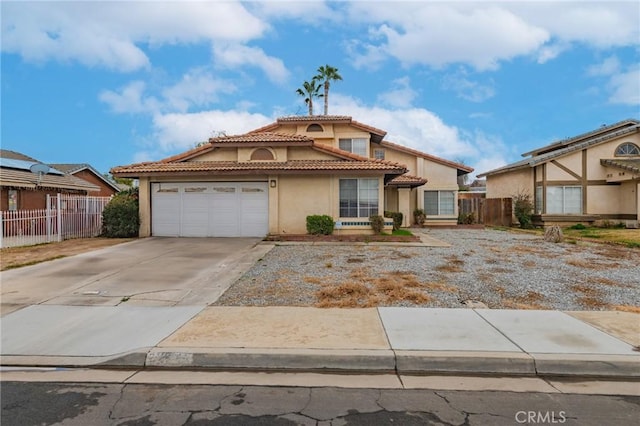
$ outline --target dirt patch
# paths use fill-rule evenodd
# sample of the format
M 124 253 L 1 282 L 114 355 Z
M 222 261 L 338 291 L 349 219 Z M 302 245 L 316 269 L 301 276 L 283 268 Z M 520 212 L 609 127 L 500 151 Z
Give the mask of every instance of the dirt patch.
M 37 245 L 33 246 L 5 248 L 0 250 L 0 270 L 5 270 L 30 265 L 74 255 L 115 245 L 134 240 L 130 238 L 123 239 L 113 238 L 88 238 L 86 239 L 76 239 Z

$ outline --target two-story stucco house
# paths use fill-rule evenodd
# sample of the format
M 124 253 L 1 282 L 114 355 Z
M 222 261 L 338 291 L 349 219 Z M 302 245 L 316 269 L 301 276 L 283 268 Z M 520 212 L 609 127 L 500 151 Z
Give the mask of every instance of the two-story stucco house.
M 504 198 L 527 192 L 536 201 L 533 222 L 537 225 L 591 223 L 604 220 L 637 223 L 640 219 L 640 121 L 629 119 L 545 146 L 524 154 L 528 158 L 479 175 L 486 176 L 486 198 Z
M 329 214 L 336 223 L 336 234 L 371 233 L 369 217 L 388 210 L 403 212 L 405 227 L 411 224 L 414 209 L 421 208 L 427 212 L 427 224 L 455 224 L 457 220 L 457 176 L 471 172 L 472 168 L 383 140 L 387 132 L 343 116 L 294 116 L 280 118 L 271 124 L 242 135 L 211 138 L 208 143 L 181 154 L 159 161 L 115 167 L 110 171 L 114 176 L 139 178 L 140 200 L 141 236 L 264 236 L 268 234 L 306 234 L 306 216 Z

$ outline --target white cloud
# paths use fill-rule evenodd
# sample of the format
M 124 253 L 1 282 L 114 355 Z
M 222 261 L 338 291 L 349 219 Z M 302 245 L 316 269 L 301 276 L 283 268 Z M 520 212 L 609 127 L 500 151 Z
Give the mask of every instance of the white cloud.
M 599 87 L 603 86 L 610 94 L 608 102 L 612 104 L 635 105 L 640 105 L 640 64 L 635 64 L 628 67 L 623 66 L 617 56 L 611 56 L 606 58 L 601 62 L 587 68 L 586 74 L 591 77 L 602 77 L 608 80 L 604 86 L 600 84 L 591 88 L 590 92 L 596 95 L 600 93 Z
M 156 151 L 164 156 L 168 153 L 180 152 L 194 147 L 196 143 L 207 140 L 217 132 L 224 132 L 229 135 L 241 134 L 270 123 L 273 119 L 261 114 L 232 110 L 228 111 L 212 110 L 193 113 L 178 113 L 158 114 L 153 117 L 153 141 Z
M 405 65 L 425 65 L 438 68 L 457 63 L 470 65 L 479 70 L 492 70 L 498 68 L 501 63 L 520 56 L 532 56 L 541 64 L 555 58 L 568 49 L 575 43 L 581 43 L 597 49 L 624 46 L 636 46 L 640 35 L 640 14 L 637 2 L 506 2 L 492 3 L 463 1 L 459 2 L 409 2 L 395 3 L 391 8 L 387 2 L 351 2 L 348 9 L 350 21 L 370 26 L 368 42 L 351 42 L 347 51 L 355 67 L 377 66 L 386 58 L 395 58 Z
M 160 109 L 160 103 L 156 98 L 150 97 L 144 97 L 144 92 L 146 88 L 145 82 L 141 81 L 134 81 L 123 87 L 118 91 L 104 90 L 99 95 L 99 100 L 109 105 L 112 111 L 116 113 L 152 113 Z
M 474 175 L 482 171 L 497 167 L 507 163 L 506 159 L 512 155 L 500 138 L 475 131 L 468 132 L 446 124 L 442 119 L 432 112 L 422 108 L 414 108 L 387 109 L 379 106 L 368 106 L 354 98 L 335 93 L 332 99 L 332 109 L 337 114 L 351 115 L 355 120 L 386 130 L 388 134 L 384 139 L 400 144 L 452 161 L 462 161 L 475 169 Z
M 149 89 L 146 83 L 142 81 L 134 81 L 116 91 L 110 90 L 103 90 L 99 95 L 99 99 L 110 106 L 112 111 L 118 113 L 130 113 L 153 114 L 164 112 L 186 112 L 193 107 L 200 107 L 210 105 L 216 102 L 220 93 L 233 93 L 236 89 L 234 84 L 225 80 L 215 78 L 212 74 L 201 68 L 197 68 L 186 72 L 180 81 L 174 85 L 164 88 L 161 92 L 161 96 L 156 97 L 145 93 Z
M 612 76 L 608 85 L 612 92 L 611 96 L 609 98 L 609 102 L 615 104 L 636 105 L 640 105 L 640 64 L 639 64 L 632 67 L 626 72 L 616 74 Z
M 640 36 L 640 10 L 637 2 L 627 1 L 613 1 L 609 2 L 599 1 L 580 2 L 572 1 L 570 2 L 511 2 L 504 5 L 532 24 L 546 29 L 555 39 L 565 43 L 583 43 L 598 48 L 605 48 L 617 46 L 629 46 L 636 45 Z
M 607 58 L 602 62 L 598 64 L 590 66 L 587 70 L 587 75 L 592 76 L 606 76 L 611 75 L 617 72 L 620 68 L 620 61 L 616 56 L 612 56 Z
M 495 90 L 492 83 L 490 84 L 482 84 L 476 81 L 473 81 L 467 78 L 468 73 L 462 69 L 455 73 L 444 77 L 442 84 L 443 88 L 454 91 L 458 97 L 469 101 L 479 103 L 491 98 L 495 95 Z
M 528 23 L 504 7 L 486 6 L 476 3 L 429 3 L 417 2 L 396 4 L 392 9 L 386 3 L 352 3 L 351 14 L 352 19 L 377 25 L 377 35 L 383 35 L 383 43 L 372 42 L 370 46 L 376 46 L 383 51 L 407 65 L 419 64 L 440 67 L 454 63 L 469 63 L 479 70 L 496 69 L 500 61 L 508 60 L 516 56 L 533 52 L 548 40 L 549 34 L 543 29 Z
M 237 68 L 246 65 L 254 66 L 262 70 L 270 80 L 276 83 L 283 83 L 289 78 L 289 72 L 280 59 L 269 56 L 260 48 L 246 46 L 238 44 L 230 44 L 223 43 L 219 44 L 215 44 L 213 48 L 215 65 L 228 68 Z
M 163 90 L 163 96 L 171 110 L 185 112 L 193 106 L 206 106 L 218 101 L 219 94 L 227 94 L 235 92 L 236 86 L 229 81 L 217 78 L 202 68 L 198 68 L 189 71 L 183 76 L 181 81 L 174 85 Z
M 240 2 L 199 2 L 183 1 L 161 2 L 93 2 L 2 2 L 2 51 L 21 55 L 26 61 L 41 62 L 50 60 L 67 61 L 76 61 L 88 66 L 98 66 L 121 71 L 133 71 L 150 65 L 149 59 L 140 46 L 144 45 L 157 46 L 168 44 L 193 43 L 204 41 L 221 41 L 243 43 L 261 36 L 269 25 L 250 14 Z
M 395 79 L 392 83 L 392 88 L 388 91 L 378 95 L 378 100 L 387 105 L 394 107 L 401 107 L 406 108 L 411 106 L 413 101 L 417 95 L 417 92 L 410 87 L 410 81 L 409 77 L 402 77 L 404 78 Z
M 280 0 L 276 1 L 263 1 L 247 4 L 256 15 L 275 20 L 292 20 L 310 25 L 317 26 L 326 25 L 327 21 L 335 22 L 342 20 L 342 14 L 328 6 L 324 1 L 311 0 L 307 1 L 302 1 L 298 0 L 292 1 L 287 1 Z

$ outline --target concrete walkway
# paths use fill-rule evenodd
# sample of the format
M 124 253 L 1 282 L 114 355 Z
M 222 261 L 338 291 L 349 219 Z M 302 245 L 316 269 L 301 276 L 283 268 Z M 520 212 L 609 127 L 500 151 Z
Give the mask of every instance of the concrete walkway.
M 128 306 L 124 303 L 117 306 L 90 306 L 33 305 L 2 317 L 2 366 L 107 366 L 125 368 L 149 368 L 284 371 L 419 374 L 477 374 L 531 376 L 568 376 L 640 379 L 640 352 L 633 350 L 640 342 L 640 315 L 621 312 L 578 312 L 469 309 L 388 308 L 350 309 L 324 309 L 293 307 Z

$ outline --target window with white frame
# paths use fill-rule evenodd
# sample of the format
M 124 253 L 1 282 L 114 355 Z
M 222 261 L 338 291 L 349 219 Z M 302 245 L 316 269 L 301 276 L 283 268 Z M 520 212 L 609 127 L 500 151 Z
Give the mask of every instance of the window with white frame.
M 535 214 L 542 214 L 543 208 L 543 190 L 542 186 L 536 186 L 535 191 Z
M 625 142 L 617 147 L 615 152 L 615 156 L 636 156 L 640 155 L 640 148 L 636 145 L 630 142 Z
M 374 158 L 380 160 L 384 160 L 385 158 L 385 153 L 384 149 L 374 149 Z
M 546 189 L 546 214 L 582 214 L 582 186 L 548 186 Z
M 379 179 L 362 178 L 360 179 L 340 179 L 339 184 L 339 203 L 340 217 L 368 217 L 378 214 L 379 186 Z
M 454 191 L 424 191 L 424 211 L 427 216 L 448 215 L 455 215 L 455 195 Z
M 365 138 L 353 138 L 351 139 L 339 139 L 339 148 L 342 150 L 366 157 L 367 155 L 367 148 L 368 140 Z

